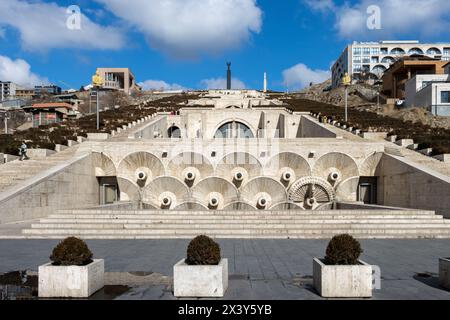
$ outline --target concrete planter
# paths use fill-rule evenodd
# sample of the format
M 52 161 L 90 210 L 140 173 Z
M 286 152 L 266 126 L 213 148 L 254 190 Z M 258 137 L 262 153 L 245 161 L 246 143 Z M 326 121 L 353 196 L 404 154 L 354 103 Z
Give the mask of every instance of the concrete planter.
M 218 265 L 196 265 L 194 266 L 185 264 L 185 259 L 183 259 L 174 266 L 174 297 L 223 297 L 228 287 L 228 259 L 222 259 Z
M 440 258 L 439 261 L 439 283 L 440 285 L 448 290 L 450 290 L 450 258 Z
M 365 298 L 372 297 L 372 266 L 362 261 L 361 260 L 359 265 L 325 265 L 322 260 L 315 258 L 313 262 L 313 277 L 314 287 L 323 298 Z
M 104 287 L 104 259 L 96 259 L 91 264 L 84 266 L 54 266 L 50 263 L 40 266 L 39 267 L 39 276 L 38 293 L 39 297 L 48 298 L 87 298 L 97 291 Z

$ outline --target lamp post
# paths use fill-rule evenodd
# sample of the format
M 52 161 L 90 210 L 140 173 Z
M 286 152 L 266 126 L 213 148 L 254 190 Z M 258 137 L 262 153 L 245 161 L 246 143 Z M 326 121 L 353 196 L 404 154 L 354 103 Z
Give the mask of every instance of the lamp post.
M 92 81 L 93 85 L 96 90 L 96 95 L 97 103 L 96 101 L 97 125 L 97 130 L 101 129 L 100 128 L 100 121 L 99 108 L 99 94 L 100 90 L 103 85 L 104 81 L 102 77 L 100 75 L 99 71 L 97 70 L 96 74 L 92 77 Z
M 345 122 L 349 121 L 348 120 L 348 88 L 351 84 L 351 77 L 346 72 L 342 80 L 342 84 L 344 85 L 345 89 Z

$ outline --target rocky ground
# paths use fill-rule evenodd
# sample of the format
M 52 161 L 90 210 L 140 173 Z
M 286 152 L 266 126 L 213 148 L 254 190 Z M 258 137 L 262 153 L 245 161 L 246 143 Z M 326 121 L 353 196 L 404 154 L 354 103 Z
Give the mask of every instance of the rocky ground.
M 420 123 L 435 128 L 439 128 L 450 129 L 450 117 L 443 117 L 435 116 L 423 108 L 414 108 L 402 109 L 384 104 L 377 105 L 377 97 L 378 87 L 364 84 L 357 84 L 349 88 L 349 96 L 348 100 L 349 106 L 361 111 L 373 112 L 379 115 L 386 116 L 405 121 L 410 121 L 414 123 Z M 342 87 L 330 90 L 331 80 L 328 80 L 323 83 L 308 87 L 298 94 L 299 98 L 312 100 L 338 106 L 344 106 L 344 88 Z

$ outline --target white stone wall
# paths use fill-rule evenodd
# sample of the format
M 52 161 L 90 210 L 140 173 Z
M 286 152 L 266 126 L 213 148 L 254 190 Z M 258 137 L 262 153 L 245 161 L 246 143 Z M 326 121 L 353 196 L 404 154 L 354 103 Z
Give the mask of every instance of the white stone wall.
M 443 215 L 447 218 L 450 218 L 450 178 L 444 176 L 426 168 L 402 158 L 384 154 L 378 171 L 380 175 L 378 189 L 378 196 L 379 204 L 390 206 L 430 210 L 434 210 L 439 214 Z
M 45 217 L 59 209 L 96 205 L 99 203 L 99 187 L 94 173 L 94 169 L 90 156 L 86 156 L 81 159 L 73 162 L 64 167 L 57 169 L 53 172 L 44 172 L 39 175 L 27 186 L 21 189 L 16 189 L 0 194 L 0 223 L 4 223 L 28 220 Z

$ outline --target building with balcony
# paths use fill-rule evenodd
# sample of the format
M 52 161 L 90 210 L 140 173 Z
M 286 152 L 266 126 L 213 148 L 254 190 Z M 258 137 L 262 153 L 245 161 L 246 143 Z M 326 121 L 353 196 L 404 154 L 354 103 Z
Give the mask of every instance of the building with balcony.
M 406 96 L 406 83 L 417 75 L 444 75 L 444 66 L 447 62 L 419 55 L 417 56 L 404 57 L 394 63 L 384 74 L 382 78 L 383 82 L 382 93 L 388 97 L 391 98 L 403 100 Z
M 134 75 L 129 68 L 98 68 L 97 71 L 104 80 L 103 89 L 110 90 L 115 90 L 122 91 L 128 94 L 131 94 L 132 90 L 140 88 L 136 83 Z
M 344 49 L 342 54 L 332 67 L 332 84 L 333 88 L 339 86 L 344 75 L 347 73 L 356 81 L 362 79 L 374 82 L 381 79 L 387 69 L 396 61 L 406 56 L 420 55 L 444 61 L 450 61 L 450 43 L 442 44 L 422 44 L 417 41 L 382 41 L 378 42 L 355 42 Z
M 18 85 L 14 83 L 9 81 L 5 81 L 5 82 L 0 81 L 0 101 L 11 99 L 15 98 L 17 87 L 18 89 Z

